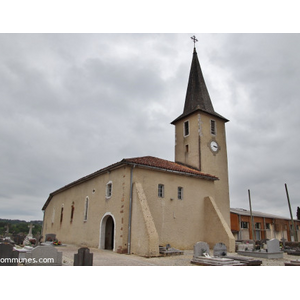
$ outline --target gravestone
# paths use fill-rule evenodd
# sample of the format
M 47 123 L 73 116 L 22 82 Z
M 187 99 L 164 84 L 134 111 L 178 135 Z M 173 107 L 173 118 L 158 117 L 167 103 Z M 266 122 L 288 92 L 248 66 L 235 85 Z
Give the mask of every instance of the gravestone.
M 205 242 L 197 242 L 194 246 L 194 257 L 200 256 L 204 256 L 204 254 L 208 254 L 208 255 L 210 254 L 209 249 L 209 247 L 207 243 Z
M 54 234 L 48 233 L 50 234 L 46 234 L 45 241 L 47 242 L 52 241 L 53 242 L 56 238 L 56 234 Z
M 280 249 L 279 240 L 277 239 L 272 239 L 268 241 L 267 240 L 267 245 L 268 253 L 274 253 L 282 251 Z
M 227 256 L 227 248 L 225 244 L 223 243 L 218 243 L 214 246 L 213 251 L 213 255 L 218 257 L 223 256 Z
M 31 252 L 25 253 L 24 265 L 29 266 L 61 266 L 62 264 L 62 252 L 58 252 L 56 248 L 54 247 L 40 246 L 36 246 Z
M 77 254 L 74 254 L 74 266 L 93 266 L 93 253 L 90 253 L 90 249 L 86 247 L 83 247 L 79 249 Z
M 14 236 L 13 234 L 13 239 L 16 245 L 22 245 L 24 240 L 24 235 L 20 234 L 15 234 Z
M 1 243 L 0 246 L 0 265 L 3 266 L 16 266 L 18 265 L 18 261 L 19 253 L 13 249 L 13 245 L 4 243 Z

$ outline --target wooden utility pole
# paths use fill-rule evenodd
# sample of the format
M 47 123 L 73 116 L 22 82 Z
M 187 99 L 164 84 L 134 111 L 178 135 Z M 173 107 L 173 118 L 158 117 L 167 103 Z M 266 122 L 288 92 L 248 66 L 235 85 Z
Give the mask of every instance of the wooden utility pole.
M 290 203 L 289 195 L 288 191 L 287 184 L 285 184 L 285 187 L 287 198 L 290 214 L 292 224 L 292 228 L 293 232 L 294 240 L 296 243 L 298 240 L 297 233 L 295 229 L 294 221 L 292 213 L 292 211 Z
M 251 222 L 252 234 L 252 238 L 254 242 L 255 245 L 255 241 L 254 228 L 254 222 L 252 212 L 251 197 L 250 193 L 250 189 L 248 189 L 249 204 L 250 210 Z

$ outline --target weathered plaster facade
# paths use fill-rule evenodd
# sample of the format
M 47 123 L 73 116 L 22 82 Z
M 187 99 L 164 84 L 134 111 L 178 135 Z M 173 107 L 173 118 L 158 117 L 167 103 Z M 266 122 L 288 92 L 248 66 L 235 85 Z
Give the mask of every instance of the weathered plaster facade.
M 215 197 L 218 207 L 223 212 L 223 216 L 230 227 L 230 210 L 229 191 L 228 176 L 227 153 L 225 128 L 225 124 L 224 120 L 201 111 L 197 111 L 192 114 L 176 122 L 175 123 L 175 133 L 176 137 L 175 154 L 175 161 L 188 165 L 210 174 L 217 176 L 219 180 L 215 182 Z M 189 135 L 185 136 L 183 133 L 184 123 L 188 121 L 189 122 L 190 130 Z M 210 145 L 212 141 L 216 141 L 219 146 L 217 153 L 212 152 Z M 216 134 L 211 134 L 210 127 L 211 120 L 215 121 L 216 130 Z

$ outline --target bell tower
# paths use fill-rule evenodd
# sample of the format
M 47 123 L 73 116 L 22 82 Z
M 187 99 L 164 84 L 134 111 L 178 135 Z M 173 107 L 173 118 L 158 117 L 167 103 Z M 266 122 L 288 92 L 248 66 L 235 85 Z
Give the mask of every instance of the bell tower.
M 228 212 L 228 216 L 224 216 L 228 224 L 230 224 L 230 219 L 228 174 L 227 155 L 226 141 L 225 124 L 228 120 L 216 112 L 213 107 L 205 82 L 200 65 L 195 46 L 194 48 L 183 113 L 170 124 L 175 125 L 175 162 L 200 170 L 202 172 L 216 176 L 220 179 L 215 182 L 216 199 L 220 208 L 224 209 Z M 192 38 L 195 43 L 195 37 Z

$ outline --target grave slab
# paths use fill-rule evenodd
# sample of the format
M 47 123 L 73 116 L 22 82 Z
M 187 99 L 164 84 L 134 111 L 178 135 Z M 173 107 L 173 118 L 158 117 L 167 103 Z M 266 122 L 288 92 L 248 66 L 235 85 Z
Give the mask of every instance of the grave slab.
M 164 247 L 165 246 L 159 246 L 159 251 L 160 255 L 165 256 L 179 255 L 183 255 L 184 252 L 182 250 L 176 249 L 171 247 L 170 244 L 168 244 Z

